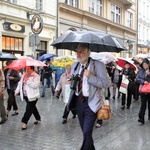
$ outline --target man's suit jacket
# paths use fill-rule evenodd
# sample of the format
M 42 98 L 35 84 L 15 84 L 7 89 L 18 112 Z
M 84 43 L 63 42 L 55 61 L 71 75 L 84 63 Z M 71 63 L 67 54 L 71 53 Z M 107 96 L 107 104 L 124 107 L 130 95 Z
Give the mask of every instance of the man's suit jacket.
M 95 60 L 92 60 L 91 58 L 89 65 L 89 71 L 91 72 L 91 76 L 88 78 L 89 90 L 89 95 L 88 104 L 91 110 L 96 113 L 99 109 L 101 107 L 100 98 L 98 90 L 98 88 L 107 88 L 109 84 L 109 81 L 107 71 L 105 65 L 99 61 Z M 80 63 L 77 68 L 76 68 L 78 61 L 77 63 L 76 61 L 72 66 L 71 71 L 71 75 L 74 75 L 79 74 L 80 67 Z M 76 69 L 75 71 L 75 67 Z
M 14 80 L 10 80 L 10 87 L 11 91 L 13 91 L 14 92 L 17 86 L 20 79 L 20 77 L 19 72 L 15 70 L 11 70 L 10 75 L 10 76 L 14 77 Z M 8 68 L 4 70 L 5 80 L 5 87 L 7 87 L 7 82 L 6 75 L 7 77 Z

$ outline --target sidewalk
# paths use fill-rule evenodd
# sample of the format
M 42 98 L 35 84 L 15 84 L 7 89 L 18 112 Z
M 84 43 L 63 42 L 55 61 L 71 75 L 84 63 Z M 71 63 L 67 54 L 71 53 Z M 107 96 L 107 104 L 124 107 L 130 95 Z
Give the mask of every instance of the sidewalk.
M 21 119 L 24 113 L 26 103 L 20 100 L 20 97 L 17 97 L 17 101 L 19 109 L 19 116 L 11 116 L 12 110 L 10 113 L 8 120 L 4 125 L 0 125 L 0 150 L 79 150 L 81 145 L 82 139 L 82 134 L 81 130 L 79 126 L 78 118 L 72 120 L 72 116 L 71 112 L 67 124 L 61 124 L 62 120 L 62 115 L 64 107 L 64 103 L 60 100 L 53 97 L 47 91 L 47 96 L 39 99 L 37 106 L 41 115 L 42 122 L 38 125 L 34 125 L 34 117 L 31 117 L 28 125 L 28 129 L 24 131 L 21 130 L 22 122 L 21 124 Z M 112 115 L 112 119 L 108 121 L 104 121 L 103 125 L 100 129 L 94 128 L 93 134 L 96 150 L 150 150 L 150 123 L 147 118 L 147 111 L 146 113 L 145 124 L 141 125 L 137 122 L 138 118 L 138 113 L 140 104 L 133 102 L 130 110 L 127 109 L 123 110 L 120 109 L 121 103 L 120 105 L 121 100 L 114 100 L 116 101 L 111 100 Z

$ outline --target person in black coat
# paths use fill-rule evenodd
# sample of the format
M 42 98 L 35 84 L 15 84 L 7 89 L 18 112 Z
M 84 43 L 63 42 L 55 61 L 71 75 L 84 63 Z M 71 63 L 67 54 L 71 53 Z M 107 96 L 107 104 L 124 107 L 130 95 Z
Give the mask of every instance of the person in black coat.
M 52 77 L 52 73 L 53 71 L 50 65 L 51 61 L 50 59 L 47 59 L 47 64 L 46 62 L 47 66 L 44 66 L 43 69 L 42 73 L 43 83 L 43 88 L 41 97 L 45 97 L 45 94 L 48 81 L 49 82 L 51 86 L 52 94 L 54 95 L 55 92 L 54 91 L 53 81 Z
M 136 80 L 140 85 L 142 85 L 150 83 L 150 69 L 149 60 L 146 58 L 145 58 L 142 63 L 141 66 L 141 68 L 137 75 Z M 141 93 L 141 105 L 139 113 L 139 118 L 138 122 L 142 123 L 143 125 L 145 122 L 145 117 L 144 119 L 146 109 L 147 101 L 148 103 L 148 120 L 150 120 L 150 93 L 144 94 L 145 93 Z
M 8 96 L 7 111 L 7 116 L 8 116 L 10 111 L 13 105 L 13 109 L 15 112 L 11 115 L 14 116 L 20 114 L 18 113 L 18 109 L 15 96 L 14 95 L 16 88 L 20 79 L 20 76 L 18 71 L 11 69 L 8 68 L 4 70 L 5 80 L 5 86 L 7 89 Z M 6 63 L 7 67 L 10 63 L 11 64 L 12 61 L 7 61 Z
M 132 95 L 136 94 L 135 93 L 135 88 L 134 90 L 135 86 L 134 88 L 135 82 L 134 83 L 135 78 L 135 74 L 134 69 L 130 68 L 130 64 L 127 62 L 126 61 L 124 69 L 122 70 L 120 74 L 122 75 L 126 75 L 125 76 L 129 81 L 128 87 L 127 90 L 127 109 L 129 109 L 131 104 Z M 125 107 L 126 94 L 122 93 L 122 107 L 120 108 L 124 109 Z

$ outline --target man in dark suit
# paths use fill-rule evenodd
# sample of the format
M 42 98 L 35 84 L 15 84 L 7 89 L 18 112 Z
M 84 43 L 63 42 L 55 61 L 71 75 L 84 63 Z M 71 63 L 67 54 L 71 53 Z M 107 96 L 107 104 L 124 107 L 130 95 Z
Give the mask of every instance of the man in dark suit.
M 77 48 L 77 58 L 78 62 L 76 62 L 72 65 L 71 72 L 72 76 L 76 76 L 76 75 L 80 76 L 80 78 L 76 87 L 75 95 L 76 99 L 76 109 L 80 124 L 83 134 L 83 142 L 80 150 L 95 150 L 94 143 L 92 136 L 92 133 L 94 125 L 96 118 L 96 114 L 99 109 L 101 106 L 100 99 L 98 91 L 98 88 L 107 88 L 109 84 L 109 82 L 106 68 L 103 63 L 99 61 L 93 60 L 89 58 L 90 54 L 90 51 L 88 47 L 88 44 L 79 44 Z
M 13 105 L 13 109 L 15 112 L 11 115 L 14 116 L 20 114 L 18 113 L 18 109 L 15 96 L 14 97 L 15 90 L 20 79 L 20 76 L 18 71 L 11 69 L 8 68 L 4 70 L 5 80 L 5 86 L 7 89 L 8 96 L 7 111 L 7 117 Z M 7 67 L 12 61 L 11 62 L 10 60 L 6 62 Z

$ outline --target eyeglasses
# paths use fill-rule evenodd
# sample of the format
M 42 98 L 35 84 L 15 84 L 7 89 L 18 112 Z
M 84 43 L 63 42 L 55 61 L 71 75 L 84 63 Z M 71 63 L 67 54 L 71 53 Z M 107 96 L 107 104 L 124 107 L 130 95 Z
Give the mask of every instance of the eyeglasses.
M 76 51 L 77 54 L 87 54 L 87 52 L 83 51 Z

